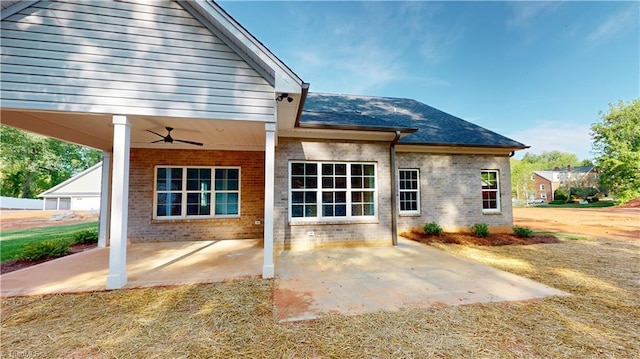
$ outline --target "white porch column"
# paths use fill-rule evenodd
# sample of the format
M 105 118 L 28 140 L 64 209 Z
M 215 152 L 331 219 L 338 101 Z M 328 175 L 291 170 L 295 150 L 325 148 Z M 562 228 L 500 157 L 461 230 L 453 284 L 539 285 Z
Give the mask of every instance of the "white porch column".
M 108 230 L 109 204 L 110 176 L 109 176 L 111 165 L 111 153 L 103 150 L 103 155 L 101 179 L 101 197 L 100 202 L 99 225 L 98 247 L 105 247 L 107 242 Z
M 276 123 L 265 123 L 265 130 L 266 139 L 265 144 L 265 188 L 264 239 L 264 247 L 263 278 L 274 278 L 273 246 L 274 236 L 274 194 L 275 172 L 275 137 Z
M 130 131 L 130 125 L 126 116 L 114 115 L 112 120 L 114 127 L 112 183 L 111 200 L 111 215 L 109 265 L 109 272 L 106 285 L 106 289 L 118 289 L 123 287 L 127 282 L 126 263 L 127 239 L 128 199 L 129 181 Z

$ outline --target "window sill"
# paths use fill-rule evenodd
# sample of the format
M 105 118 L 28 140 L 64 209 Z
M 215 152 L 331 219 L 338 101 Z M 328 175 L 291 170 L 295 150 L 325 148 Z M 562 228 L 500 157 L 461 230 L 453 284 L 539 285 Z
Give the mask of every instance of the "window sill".
M 421 213 L 417 212 L 412 212 L 410 213 L 399 213 L 399 217 L 421 217 L 422 215 Z
M 483 215 L 502 215 L 502 212 L 500 211 L 493 211 L 487 212 L 489 211 L 483 211 Z

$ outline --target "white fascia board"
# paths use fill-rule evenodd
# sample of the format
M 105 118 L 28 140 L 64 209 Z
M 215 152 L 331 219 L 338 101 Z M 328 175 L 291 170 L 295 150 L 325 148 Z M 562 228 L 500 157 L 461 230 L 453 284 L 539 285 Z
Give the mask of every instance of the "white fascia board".
M 194 16 L 229 46 L 233 49 L 248 63 L 264 76 L 266 80 L 273 84 L 275 88 L 275 92 L 302 93 L 302 80 L 269 50 L 212 0 L 196 0 L 194 1 L 178 1 L 179 4 Z

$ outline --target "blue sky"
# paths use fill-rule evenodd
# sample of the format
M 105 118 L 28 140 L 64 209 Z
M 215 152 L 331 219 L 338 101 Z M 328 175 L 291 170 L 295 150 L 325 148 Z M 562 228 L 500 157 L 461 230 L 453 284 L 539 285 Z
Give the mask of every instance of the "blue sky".
M 607 111 L 609 103 L 632 100 L 640 96 L 640 2 L 430 2 L 313 2 L 291 1 L 274 2 L 220 1 L 219 4 L 305 81 L 311 84 L 309 91 L 412 98 L 531 146 L 529 150 L 518 152 L 517 159 L 527 152 L 536 154 L 553 150 L 575 153 L 579 159 L 592 159 L 590 125 L 600 120 L 599 111 Z

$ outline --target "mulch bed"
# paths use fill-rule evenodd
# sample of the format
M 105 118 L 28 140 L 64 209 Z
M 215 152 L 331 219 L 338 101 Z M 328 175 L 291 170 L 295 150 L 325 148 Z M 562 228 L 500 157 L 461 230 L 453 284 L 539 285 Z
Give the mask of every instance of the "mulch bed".
M 416 229 L 409 232 L 403 232 L 400 235 L 406 238 L 427 244 L 435 243 L 456 244 L 467 245 L 490 246 L 517 245 L 526 245 L 546 243 L 560 243 L 559 239 L 552 235 L 544 234 L 535 234 L 528 238 L 519 237 L 510 233 L 499 233 L 491 234 L 486 237 L 478 237 L 471 233 L 458 232 L 454 233 L 445 233 L 438 235 L 429 235 L 424 233 L 420 230 Z
M 46 262 L 57 258 L 47 258 L 49 259 L 35 260 L 37 261 L 13 260 L 7 261 L 0 264 L 0 274 L 3 274 L 26 268 L 35 265 Z M 67 255 L 78 253 L 98 247 L 96 243 L 90 244 L 77 244 L 73 245 Z

